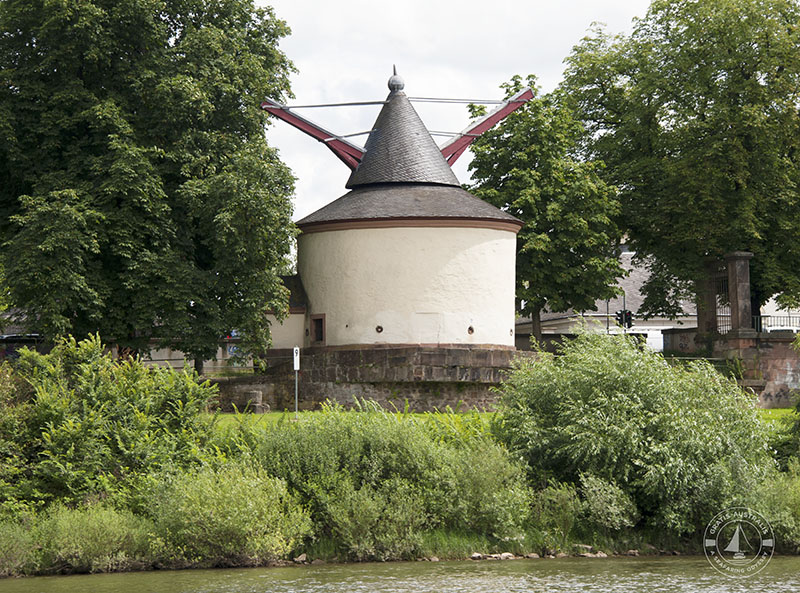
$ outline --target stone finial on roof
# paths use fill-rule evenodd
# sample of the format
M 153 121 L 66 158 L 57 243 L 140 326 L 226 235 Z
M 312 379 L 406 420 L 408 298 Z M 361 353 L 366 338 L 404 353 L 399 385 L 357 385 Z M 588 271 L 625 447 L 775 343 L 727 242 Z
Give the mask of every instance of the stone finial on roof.
M 388 84 L 388 88 L 392 91 L 400 91 L 404 89 L 404 81 L 397 73 L 396 66 L 393 66 L 393 75 L 389 79 Z
M 391 91 L 374 124 L 365 146 L 365 151 L 360 163 L 348 180 L 346 187 L 350 189 L 362 186 L 383 183 L 417 183 L 460 186 L 458 181 L 430 134 L 403 91 L 404 85 L 403 79 L 397 75 L 395 70 L 388 83 Z

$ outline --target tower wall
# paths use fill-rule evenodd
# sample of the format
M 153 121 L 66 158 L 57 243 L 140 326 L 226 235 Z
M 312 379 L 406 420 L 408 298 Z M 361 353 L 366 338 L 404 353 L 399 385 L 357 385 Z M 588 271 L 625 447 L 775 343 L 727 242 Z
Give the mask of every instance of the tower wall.
M 310 317 L 324 315 L 324 346 L 337 346 L 379 344 L 472 345 L 514 348 L 515 232 L 488 228 L 398 226 L 393 228 L 365 228 L 303 233 L 298 240 L 298 267 L 308 298 Z M 313 345 L 313 327 L 305 345 Z

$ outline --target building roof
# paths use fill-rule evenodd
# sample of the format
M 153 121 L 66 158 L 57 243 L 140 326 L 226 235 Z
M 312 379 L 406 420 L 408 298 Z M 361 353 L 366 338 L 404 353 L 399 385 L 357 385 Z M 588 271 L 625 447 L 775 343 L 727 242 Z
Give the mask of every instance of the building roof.
M 458 180 L 404 92 L 402 79 L 395 75 L 390 80 L 391 91 L 374 124 L 365 146 L 365 152 L 358 167 L 351 175 L 346 185 L 348 189 L 379 183 L 426 183 L 459 186 Z
M 575 318 L 585 314 L 595 313 L 604 317 L 607 309 L 612 318 L 618 310 L 627 309 L 637 315 L 644 302 L 644 297 L 640 290 L 649 277 L 649 272 L 645 266 L 634 261 L 635 253 L 625 248 L 619 256 L 622 267 L 629 273 L 624 277 L 619 279 L 617 283 L 624 293 L 624 298 L 621 294 L 607 301 L 602 299 L 595 301 L 595 309 L 584 312 L 579 312 L 572 309 L 562 312 L 543 311 L 540 316 L 542 323 L 569 318 Z M 696 316 L 696 306 L 691 301 L 680 301 L 683 310 L 682 316 Z M 530 318 L 521 318 L 518 322 L 527 322 Z M 663 319 L 661 316 L 654 319 Z
M 14 335 L 24 335 L 32 331 L 23 324 L 26 317 L 23 309 L 14 307 L 0 312 L 0 333 L 5 336 Z
M 379 221 L 432 220 L 443 226 L 457 225 L 461 222 L 471 221 L 470 226 L 480 221 L 516 232 L 522 225 L 521 221 L 474 196 L 462 188 L 444 157 L 403 91 L 404 83 L 396 73 L 389 81 L 390 92 L 367 140 L 363 157 L 345 186 L 352 191 L 297 222 L 298 226 L 305 232 L 322 229 L 322 225 L 345 223 L 375 224 Z
M 406 184 L 381 184 L 357 188 L 306 217 L 297 223 L 304 231 L 316 224 L 340 222 L 411 219 L 481 220 L 509 223 L 520 227 L 522 223 L 516 218 L 474 196 L 460 187 L 454 186 L 415 184 Z

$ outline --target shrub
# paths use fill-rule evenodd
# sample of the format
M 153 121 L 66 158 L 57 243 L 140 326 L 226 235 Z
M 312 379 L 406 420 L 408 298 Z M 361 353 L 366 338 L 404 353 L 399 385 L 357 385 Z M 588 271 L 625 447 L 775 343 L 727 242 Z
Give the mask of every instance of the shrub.
M 754 496 L 749 502 L 749 506 L 759 511 L 769 522 L 773 528 L 779 550 L 789 553 L 795 553 L 800 552 L 800 460 L 791 459 L 785 472 L 773 472 L 759 486 L 754 492 Z
M 626 527 L 632 527 L 638 519 L 638 511 L 635 505 L 628 495 L 616 484 L 590 474 L 581 474 L 580 479 L 580 490 L 583 502 L 583 515 L 590 525 L 598 527 L 605 532 L 616 531 Z
M 4 519 L 13 520 L 21 514 L 31 509 L 26 495 L 25 480 L 28 467 L 25 452 L 25 441 L 19 437 L 25 432 L 24 423 L 27 406 L 20 399 L 21 386 L 18 378 L 14 375 L 10 364 L 3 362 L 0 366 L 0 522 Z
M 794 403 L 793 412 L 795 412 L 782 417 L 773 422 L 772 446 L 775 451 L 775 455 L 782 470 L 786 470 L 791 459 L 797 459 L 800 455 L 800 391 L 792 393 Z M 799 333 L 795 341 L 795 349 L 800 353 L 800 334 Z
M 16 576 L 21 574 L 35 572 L 37 565 L 36 556 L 37 546 L 29 524 L 18 521 L 0 521 L 0 577 Z
M 349 557 L 359 561 L 371 559 L 385 560 L 390 559 L 411 559 L 416 556 L 421 544 L 421 533 L 427 522 L 424 505 L 419 495 L 406 480 L 390 479 L 376 487 L 366 484 L 356 489 L 350 480 L 343 480 L 334 491 L 327 495 L 325 507 L 333 535 L 348 552 Z
M 466 532 L 478 532 L 499 538 L 515 537 L 521 533 L 528 513 L 529 495 L 521 469 L 484 429 L 451 430 L 455 422 L 387 412 L 372 404 L 362 404 L 363 411 L 346 411 L 336 406 L 328 406 L 322 411 L 293 422 L 286 421 L 260 428 L 245 423 L 238 434 L 228 436 L 227 449 L 230 453 L 251 450 L 267 473 L 282 478 L 310 510 L 319 537 L 332 538 L 339 544 L 341 554 L 352 559 L 381 559 L 409 557 L 419 541 L 418 526 Z
M 754 397 L 743 392 L 733 380 L 724 377 L 703 361 L 678 368 L 667 364 L 661 355 L 650 351 L 631 337 L 585 334 L 567 343 L 556 357 L 542 353 L 534 360 L 520 360 L 502 388 L 502 420 L 494 428 L 501 439 L 525 457 L 533 483 L 545 483 L 551 479 L 578 485 L 581 474 L 597 477 L 622 489 L 650 525 L 678 534 L 699 529 L 720 509 L 741 500 L 745 491 L 752 490 L 771 467 L 764 427 L 756 415 Z
M 198 384 L 195 374 L 162 368 L 148 367 L 138 360 L 116 361 L 106 352 L 97 336 L 78 342 L 71 338 L 62 341 L 47 355 L 24 350 L 16 364 L 16 373 L 29 384 L 32 393 L 28 402 L 4 401 L 3 406 L 14 422 L 2 420 L 0 440 L 0 483 L 13 482 L 16 486 L 3 498 L 48 502 L 56 500 L 78 503 L 92 497 L 101 497 L 125 485 L 131 477 L 159 469 L 165 462 L 181 466 L 196 464 L 206 458 L 205 446 L 212 435 L 213 419 L 203 412 L 215 392 L 210 386 Z
M 528 517 L 532 491 L 525 485 L 524 474 L 519 464 L 511 463 L 507 450 L 486 438 L 469 443 L 462 443 L 457 447 L 444 448 L 439 457 L 438 478 L 440 485 L 448 485 L 449 489 L 438 507 L 432 507 L 431 511 L 441 518 L 442 524 L 454 530 L 469 530 L 504 540 L 519 537 Z
M 769 446 L 780 470 L 785 472 L 788 468 L 790 463 L 793 459 L 797 459 L 800 452 L 800 426 L 798 426 L 798 421 L 800 417 L 796 412 L 782 417 L 766 422 L 768 429 Z
M 108 572 L 126 570 L 146 565 L 148 561 L 149 533 L 151 526 L 147 520 L 127 512 L 97 504 L 76 509 L 55 505 L 35 524 L 33 531 L 36 542 L 40 546 L 38 567 L 43 572 L 71 573 L 76 572 Z
M 576 490 L 571 484 L 561 483 L 553 483 L 535 493 L 532 500 L 531 525 L 533 534 L 538 541 L 534 541 L 534 546 L 540 548 L 543 553 L 556 550 L 562 550 L 566 549 L 570 536 L 581 512 L 581 503 Z
M 151 514 L 160 543 L 158 554 L 163 556 L 166 562 L 177 566 L 186 565 L 211 567 L 260 565 L 285 556 L 305 537 L 310 534 L 311 526 L 308 515 L 289 494 L 282 480 L 269 477 L 259 468 L 248 468 L 241 464 L 229 464 L 219 469 L 205 467 L 195 472 L 164 476 L 162 481 L 151 494 Z

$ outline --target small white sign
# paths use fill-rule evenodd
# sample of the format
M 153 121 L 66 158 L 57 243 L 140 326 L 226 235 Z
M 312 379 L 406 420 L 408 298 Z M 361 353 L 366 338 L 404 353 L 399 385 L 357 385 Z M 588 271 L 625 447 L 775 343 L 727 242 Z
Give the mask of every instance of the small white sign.
M 295 372 L 300 370 L 300 348 L 296 346 L 295 346 L 293 350 L 294 368 Z

